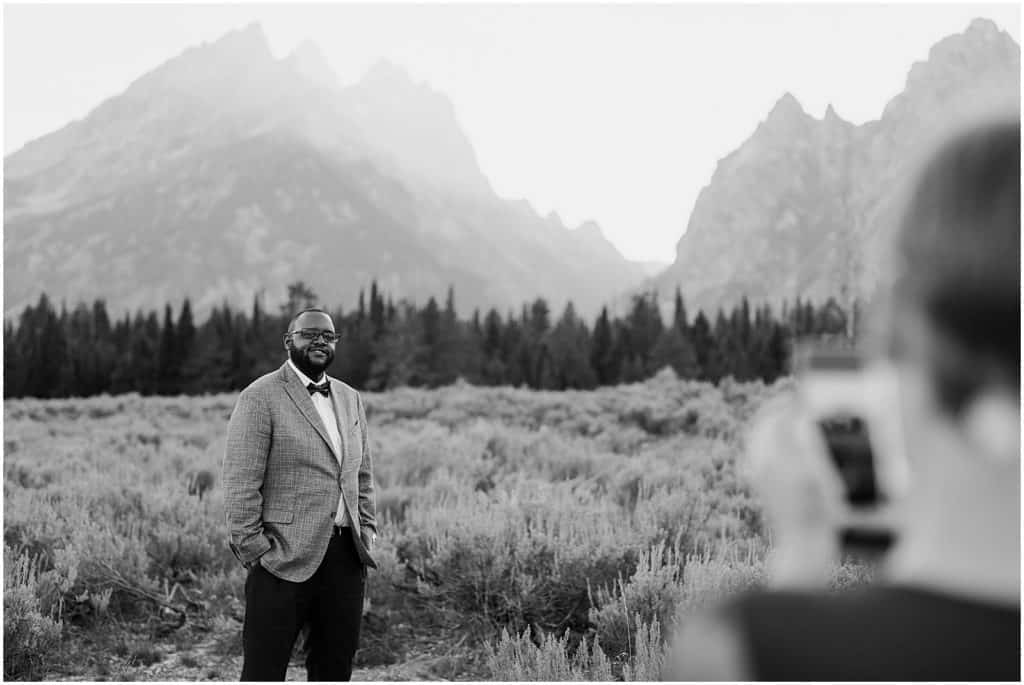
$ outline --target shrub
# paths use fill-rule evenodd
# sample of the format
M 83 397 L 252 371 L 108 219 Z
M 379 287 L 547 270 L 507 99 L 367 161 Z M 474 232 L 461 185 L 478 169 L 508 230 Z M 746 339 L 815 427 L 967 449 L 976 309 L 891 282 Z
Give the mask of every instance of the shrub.
M 706 606 L 725 597 L 735 595 L 762 585 L 765 579 L 765 565 L 763 561 L 755 558 L 739 559 L 726 559 L 723 553 L 713 558 L 709 556 L 687 558 L 683 574 L 682 591 L 677 613 L 688 613 Z
M 397 544 L 399 555 L 410 561 L 434 585 L 438 598 L 455 611 L 479 615 L 497 625 L 512 625 L 517 631 L 535 622 L 547 628 L 584 627 L 587 621 L 588 582 L 600 585 L 614 581 L 618 573 L 635 563 L 641 541 L 629 540 L 625 544 L 612 526 L 609 505 L 593 502 L 584 494 L 568 502 L 553 496 L 564 489 L 554 484 L 531 481 L 492 501 L 477 493 L 450 496 L 445 505 L 409 511 L 404 534 Z
M 655 618 L 651 623 L 644 622 L 638 613 L 635 618 L 636 631 L 634 641 L 634 652 L 630 660 L 623 667 L 623 680 L 647 682 L 660 680 L 664 658 L 664 646 L 662 641 L 661 628 L 659 621 Z
M 365 394 L 374 451 L 381 541 L 368 589 L 369 616 L 388 626 L 460 625 L 474 640 L 495 638 L 504 627 L 513 635 L 494 656 L 518 660 L 522 677 L 648 678 L 657 673 L 661 632 L 671 630 L 674 613 L 758 581 L 764 548 L 758 505 L 736 473 L 737 429 L 765 398 L 785 387 L 724 381 L 720 388 L 664 373 L 647 382 L 583 392 L 538 392 L 505 387 L 484 389 L 459 384 L 435 390 L 407 389 Z M 39 636 L 62 622 L 119 630 L 123 619 L 152 619 L 159 606 L 171 604 L 211 624 L 218 652 L 237 654 L 245 574 L 227 548 L 221 489 L 208 490 L 201 501 L 187 497 L 184 474 L 204 470 L 219 474 L 227 421 L 237 396 L 226 394 L 200 398 L 106 397 L 64 401 L 14 400 L 5 403 L 5 542 L 14 557 L 32 558 L 35 577 L 32 593 L 11 598 L 23 616 L 32 616 Z M 853 568 L 837 571 L 837 587 L 863 582 L 867 575 Z M 405 633 L 400 628 L 378 642 L 386 650 Z M 132 635 L 122 656 L 127 659 L 137 638 Z
M 44 614 L 36 593 L 38 575 L 36 562 L 24 553 L 13 560 L 10 549 L 5 547 L 4 600 L 4 678 L 35 679 L 61 644 L 62 624 L 51 616 Z
M 643 625 L 669 625 L 684 590 L 679 582 L 681 566 L 677 553 L 660 544 L 641 553 L 636 570 L 626 583 L 620 577 L 613 588 L 598 588 L 591 600 L 590 620 L 606 650 L 613 655 L 636 656 Z
M 520 681 L 610 681 L 614 679 L 610 663 L 596 640 L 590 646 L 586 640 L 580 640 L 576 650 L 571 650 L 568 630 L 560 639 L 546 633 L 538 637 L 540 644 L 535 644 L 531 631 L 528 627 L 522 634 L 511 637 L 507 630 L 503 629 L 497 645 L 487 644 L 487 665 L 493 680 Z
M 875 572 L 875 568 L 867 563 L 850 561 L 836 566 L 833 572 L 830 584 L 831 590 L 840 591 L 847 589 L 859 587 L 871 583 L 874 578 Z

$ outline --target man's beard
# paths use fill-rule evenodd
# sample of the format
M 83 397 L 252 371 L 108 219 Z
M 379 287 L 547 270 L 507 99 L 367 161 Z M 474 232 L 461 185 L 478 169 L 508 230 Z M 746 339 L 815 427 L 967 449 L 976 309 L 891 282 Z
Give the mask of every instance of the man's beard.
M 321 375 L 330 365 L 333 361 L 335 354 L 330 348 L 307 348 L 300 350 L 293 347 L 289 351 L 289 357 L 296 367 L 312 380 L 319 381 Z M 308 355 L 313 349 L 317 349 L 323 352 L 326 356 L 324 363 L 317 363 L 311 360 Z

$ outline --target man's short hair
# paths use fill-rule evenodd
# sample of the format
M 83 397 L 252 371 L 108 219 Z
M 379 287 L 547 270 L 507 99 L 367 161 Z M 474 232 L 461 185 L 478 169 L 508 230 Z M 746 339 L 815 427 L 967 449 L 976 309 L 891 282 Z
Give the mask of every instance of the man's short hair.
M 940 403 L 955 414 L 984 386 L 996 383 L 1019 395 L 1020 363 L 1020 222 L 1021 196 L 1020 119 L 977 126 L 951 139 L 930 159 L 911 194 L 899 235 L 899 252 L 905 270 L 897 284 L 896 295 L 923 313 L 941 340 L 940 352 L 931 361 Z
M 333 320 L 329 312 L 319 307 L 310 307 L 301 310 L 294 315 L 290 321 L 288 327 L 288 331 L 292 331 L 298 318 L 305 313 L 321 313 L 327 316 Z

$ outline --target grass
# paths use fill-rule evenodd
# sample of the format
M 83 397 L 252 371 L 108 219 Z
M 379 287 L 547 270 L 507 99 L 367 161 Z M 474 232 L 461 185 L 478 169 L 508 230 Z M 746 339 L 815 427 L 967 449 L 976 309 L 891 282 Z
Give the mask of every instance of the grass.
M 475 388 L 460 384 L 433 391 L 406 389 L 366 395 L 381 522 L 378 572 L 371 574 L 358 667 L 402 669 L 421 678 L 507 678 L 512 658 L 524 679 L 557 674 L 598 679 L 651 677 L 676 614 L 720 594 L 758 581 L 766 546 L 758 504 L 735 468 L 743 426 L 762 401 L 789 386 L 724 382 L 717 387 L 678 379 L 665 372 L 646 382 L 586 392 L 538 392 L 512 388 Z M 5 560 L 35 569 L 19 586 L 36 600 L 18 605 L 35 626 L 57 625 L 66 649 L 32 654 L 32 672 L 4 673 L 15 680 L 43 672 L 54 680 L 94 662 L 80 658 L 98 634 L 111 636 L 103 653 L 139 667 L 163 668 L 160 653 L 185 653 L 175 664 L 233 676 L 240 643 L 244 574 L 227 547 L 221 491 L 216 483 L 201 501 L 187 494 L 187 474 L 203 468 L 219 475 L 227 420 L 236 396 L 150 398 L 130 395 L 68 400 L 5 401 Z M 139 631 L 164 649 L 131 646 Z M 95 665 L 87 675 L 110 678 L 118 669 Z M 5 658 L 19 646 L 5 639 Z

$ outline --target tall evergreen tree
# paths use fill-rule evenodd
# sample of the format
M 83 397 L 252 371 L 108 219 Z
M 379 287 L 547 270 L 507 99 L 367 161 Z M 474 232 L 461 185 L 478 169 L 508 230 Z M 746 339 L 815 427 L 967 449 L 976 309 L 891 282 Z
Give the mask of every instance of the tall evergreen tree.
M 713 361 L 712 357 L 716 342 L 711 330 L 710 323 L 701 309 L 695 318 L 692 330 L 692 339 L 700 380 L 711 380 L 714 372 L 712 368 Z
M 500 315 L 497 310 L 492 308 L 488 312 L 484 320 L 481 346 L 483 355 L 482 370 L 482 382 L 486 385 L 498 385 L 506 381 L 506 369 L 503 351 L 504 344 L 502 323 Z
M 179 385 L 182 390 L 195 392 L 201 383 L 199 364 L 195 354 L 196 328 L 194 323 L 190 300 L 187 296 L 183 301 L 175 329 L 177 333 L 175 340 L 176 346 L 176 356 L 180 360 Z
M 371 284 L 370 297 L 370 309 L 369 313 L 373 340 L 379 340 L 385 331 L 386 313 L 384 300 L 378 291 L 377 283 L 375 279 Z
M 12 321 L 5 320 L 4 325 L 4 378 L 3 383 L 5 399 L 22 396 L 24 391 L 23 371 L 25 367 L 25 363 L 22 358 L 22 349 L 17 340 L 16 330 Z
M 563 390 L 568 388 L 583 389 L 593 388 L 597 383 L 597 377 L 590 363 L 590 336 L 585 324 L 577 317 L 574 306 L 569 302 L 558 322 L 546 337 L 545 346 L 549 363 L 540 379 L 540 387 L 547 389 Z
M 618 379 L 618 369 L 614 362 L 613 355 L 614 342 L 607 307 L 603 307 L 594 327 L 590 358 L 591 366 L 594 370 L 597 381 L 600 385 L 607 385 L 614 384 Z
M 313 289 L 302 280 L 291 283 L 287 287 L 288 294 L 286 303 L 281 308 L 281 314 L 286 317 L 290 318 L 303 309 L 316 306 L 318 298 Z
M 160 340 L 158 352 L 157 391 L 161 394 L 176 394 L 180 388 L 180 362 L 178 358 L 179 348 L 173 317 L 171 305 L 165 304 L 163 327 L 160 334 Z
M 700 371 L 694 348 L 689 338 L 678 325 L 672 325 L 665 329 L 652 351 L 652 367 L 659 370 L 667 366 L 671 367 L 680 378 L 698 378 Z
M 549 308 L 546 301 L 542 298 L 537 298 L 530 308 L 530 330 L 532 334 L 538 338 L 550 329 Z
M 623 379 L 628 381 L 641 380 L 658 371 L 654 366 L 653 350 L 664 329 L 656 293 L 652 292 L 634 296 L 631 309 L 625 322 L 628 332 L 627 358 L 631 360 L 631 367 L 638 377 Z
M 675 296 L 674 307 L 673 326 L 686 336 L 689 332 L 689 326 L 688 315 L 680 288 L 677 285 Z

